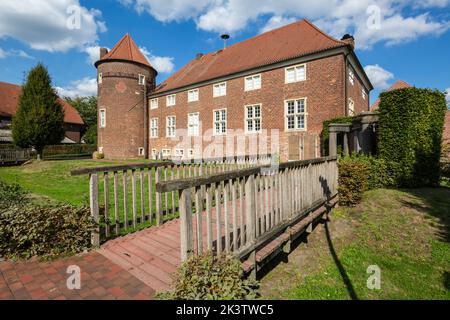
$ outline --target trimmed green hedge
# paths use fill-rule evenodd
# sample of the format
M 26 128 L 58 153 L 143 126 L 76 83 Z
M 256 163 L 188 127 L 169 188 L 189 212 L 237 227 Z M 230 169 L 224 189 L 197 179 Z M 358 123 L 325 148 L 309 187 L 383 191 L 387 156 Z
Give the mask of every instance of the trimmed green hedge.
M 97 150 L 97 146 L 88 144 L 73 144 L 71 145 L 58 145 L 46 146 L 44 150 L 44 157 L 51 157 L 69 155 L 73 156 L 76 155 L 90 155 Z
M 439 159 L 440 159 L 443 128 L 446 108 L 445 97 L 443 92 L 426 89 L 406 88 L 382 93 L 379 110 L 380 114 L 379 127 L 379 157 L 387 163 L 395 186 L 403 187 L 437 186 L 440 179 Z

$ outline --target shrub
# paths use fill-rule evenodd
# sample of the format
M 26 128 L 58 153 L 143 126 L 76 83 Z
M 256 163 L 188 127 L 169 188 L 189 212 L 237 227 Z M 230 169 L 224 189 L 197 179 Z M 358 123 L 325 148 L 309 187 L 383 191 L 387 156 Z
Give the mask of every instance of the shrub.
M 0 210 L 4 209 L 12 205 L 17 205 L 24 204 L 28 202 L 27 193 L 20 185 L 16 184 L 8 184 L 0 180 Z
M 103 155 L 105 154 L 97 151 L 93 153 L 93 159 L 96 160 L 104 159 L 105 156 Z
M 368 167 L 366 163 L 356 158 L 349 157 L 339 160 L 339 187 L 338 185 L 339 200 L 340 204 L 344 206 L 354 206 L 360 202 L 362 195 L 367 189 L 367 183 Z
M 160 299 L 175 300 L 236 300 L 253 299 L 257 298 L 259 285 L 258 282 L 244 278 L 243 272 L 240 261 L 234 258 L 225 256 L 217 257 L 210 254 L 202 256 L 195 256 L 190 258 L 180 266 L 176 274 L 174 284 L 174 289 L 170 292 L 160 293 L 156 296 Z
M 44 149 L 44 157 L 50 157 L 68 155 L 89 155 L 93 153 L 97 148 L 97 146 L 96 145 L 86 144 L 73 144 L 71 145 L 58 145 L 46 146 Z
M 78 253 L 90 247 L 91 233 L 94 229 L 95 225 L 91 217 L 89 208 L 85 207 L 77 207 L 68 205 L 48 206 L 24 205 L 13 205 L 0 210 L 0 255 L 9 258 L 29 258 L 34 256 L 53 257 L 61 255 Z
M 434 186 L 438 185 L 440 177 L 439 162 L 444 120 L 446 108 L 445 97 L 442 92 L 426 89 L 406 88 L 383 93 L 380 95 L 381 99 L 379 110 L 380 114 L 379 127 L 379 157 L 389 164 L 395 186 L 406 187 Z

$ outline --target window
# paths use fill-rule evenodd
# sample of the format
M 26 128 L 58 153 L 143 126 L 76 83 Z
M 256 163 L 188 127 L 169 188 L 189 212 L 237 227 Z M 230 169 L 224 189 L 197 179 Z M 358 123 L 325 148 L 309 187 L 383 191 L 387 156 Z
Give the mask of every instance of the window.
M 167 106 L 174 106 L 176 103 L 176 95 L 174 94 L 172 95 L 170 95 L 166 97 L 166 102 Z
M 245 80 L 245 91 L 250 91 L 254 90 L 261 89 L 261 75 L 253 75 L 255 76 L 246 77 Z
M 166 118 L 166 137 L 175 137 L 176 135 L 176 117 L 174 116 L 169 116 L 167 117 Z
M 192 102 L 200 100 L 199 99 L 199 90 L 197 89 L 192 90 L 188 91 L 188 102 Z
M 261 105 L 249 105 L 251 106 L 246 106 L 246 113 L 245 117 L 246 123 L 246 132 L 251 133 L 260 132 L 261 130 Z
M 362 92 L 362 97 L 365 101 L 366 100 L 366 96 L 367 96 L 365 89 L 363 87 Z
M 354 73 L 352 69 L 350 67 L 349 70 L 349 81 L 353 86 L 354 84 Z
M 157 138 L 158 136 L 158 118 L 152 118 L 150 121 L 150 137 L 153 138 Z
M 181 158 L 185 157 L 184 156 L 184 149 L 175 149 L 175 156 Z
M 157 149 L 152 149 L 151 152 L 152 159 L 155 160 L 157 159 Z
M 286 68 L 285 71 L 285 82 L 288 83 L 292 83 L 306 80 L 306 65 L 302 64 L 304 65 L 300 65 Z
M 162 155 L 163 159 L 167 159 L 171 157 L 171 150 L 169 149 L 162 149 Z
M 151 99 L 150 102 L 150 109 L 157 109 L 158 107 L 158 98 L 154 98 L 156 99 Z
M 213 87 L 213 95 L 214 97 L 225 96 L 226 94 L 226 82 L 222 82 L 224 83 L 215 84 Z
M 285 102 L 285 109 L 286 121 L 285 126 L 287 131 L 303 130 L 302 131 L 306 130 L 306 119 L 307 115 L 306 108 L 307 108 L 306 103 L 306 98 L 301 98 L 303 99 L 289 100 Z
M 106 109 L 100 109 L 100 126 L 101 128 L 105 128 L 106 126 Z
M 145 149 L 141 147 L 142 148 L 139 148 L 138 152 L 139 156 L 144 156 L 145 154 Z
M 188 156 L 189 158 L 193 158 L 194 156 L 194 149 L 188 149 Z
M 199 134 L 199 114 L 198 112 L 196 113 L 192 113 L 188 114 L 188 136 L 198 136 Z
M 146 77 L 144 75 L 140 74 L 139 75 L 139 85 L 145 85 L 145 83 Z
M 219 135 L 226 134 L 227 126 L 227 111 L 226 109 L 223 109 L 219 110 L 215 110 L 214 113 L 214 133 L 215 135 Z
M 349 98 L 348 103 L 348 114 L 349 116 L 353 116 L 355 113 L 354 103 L 353 99 Z
M 99 73 L 98 76 L 98 84 L 102 84 L 103 78 L 103 77 L 102 73 Z

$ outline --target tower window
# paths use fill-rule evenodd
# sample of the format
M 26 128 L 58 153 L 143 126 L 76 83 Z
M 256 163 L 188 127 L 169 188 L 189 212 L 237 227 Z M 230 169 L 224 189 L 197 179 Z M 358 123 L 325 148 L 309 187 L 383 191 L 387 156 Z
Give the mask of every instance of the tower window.
M 140 74 L 139 75 L 139 85 L 145 85 L 145 83 L 146 77 L 144 75 Z
M 102 73 L 99 73 L 98 76 L 98 84 L 102 84 L 103 78 L 103 77 Z
M 100 120 L 100 127 L 102 128 L 106 128 L 106 109 L 100 109 L 100 118 L 99 116 Z

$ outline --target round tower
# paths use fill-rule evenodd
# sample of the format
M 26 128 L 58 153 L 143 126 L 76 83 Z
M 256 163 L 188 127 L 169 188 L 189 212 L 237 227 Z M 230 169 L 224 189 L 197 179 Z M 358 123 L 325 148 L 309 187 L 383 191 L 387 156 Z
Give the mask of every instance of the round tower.
M 148 158 L 148 122 L 147 93 L 155 89 L 157 71 L 153 68 L 130 36 L 127 33 L 111 51 L 104 48 L 100 49 L 100 60 L 95 63 L 98 77 L 98 149 L 109 159 Z

